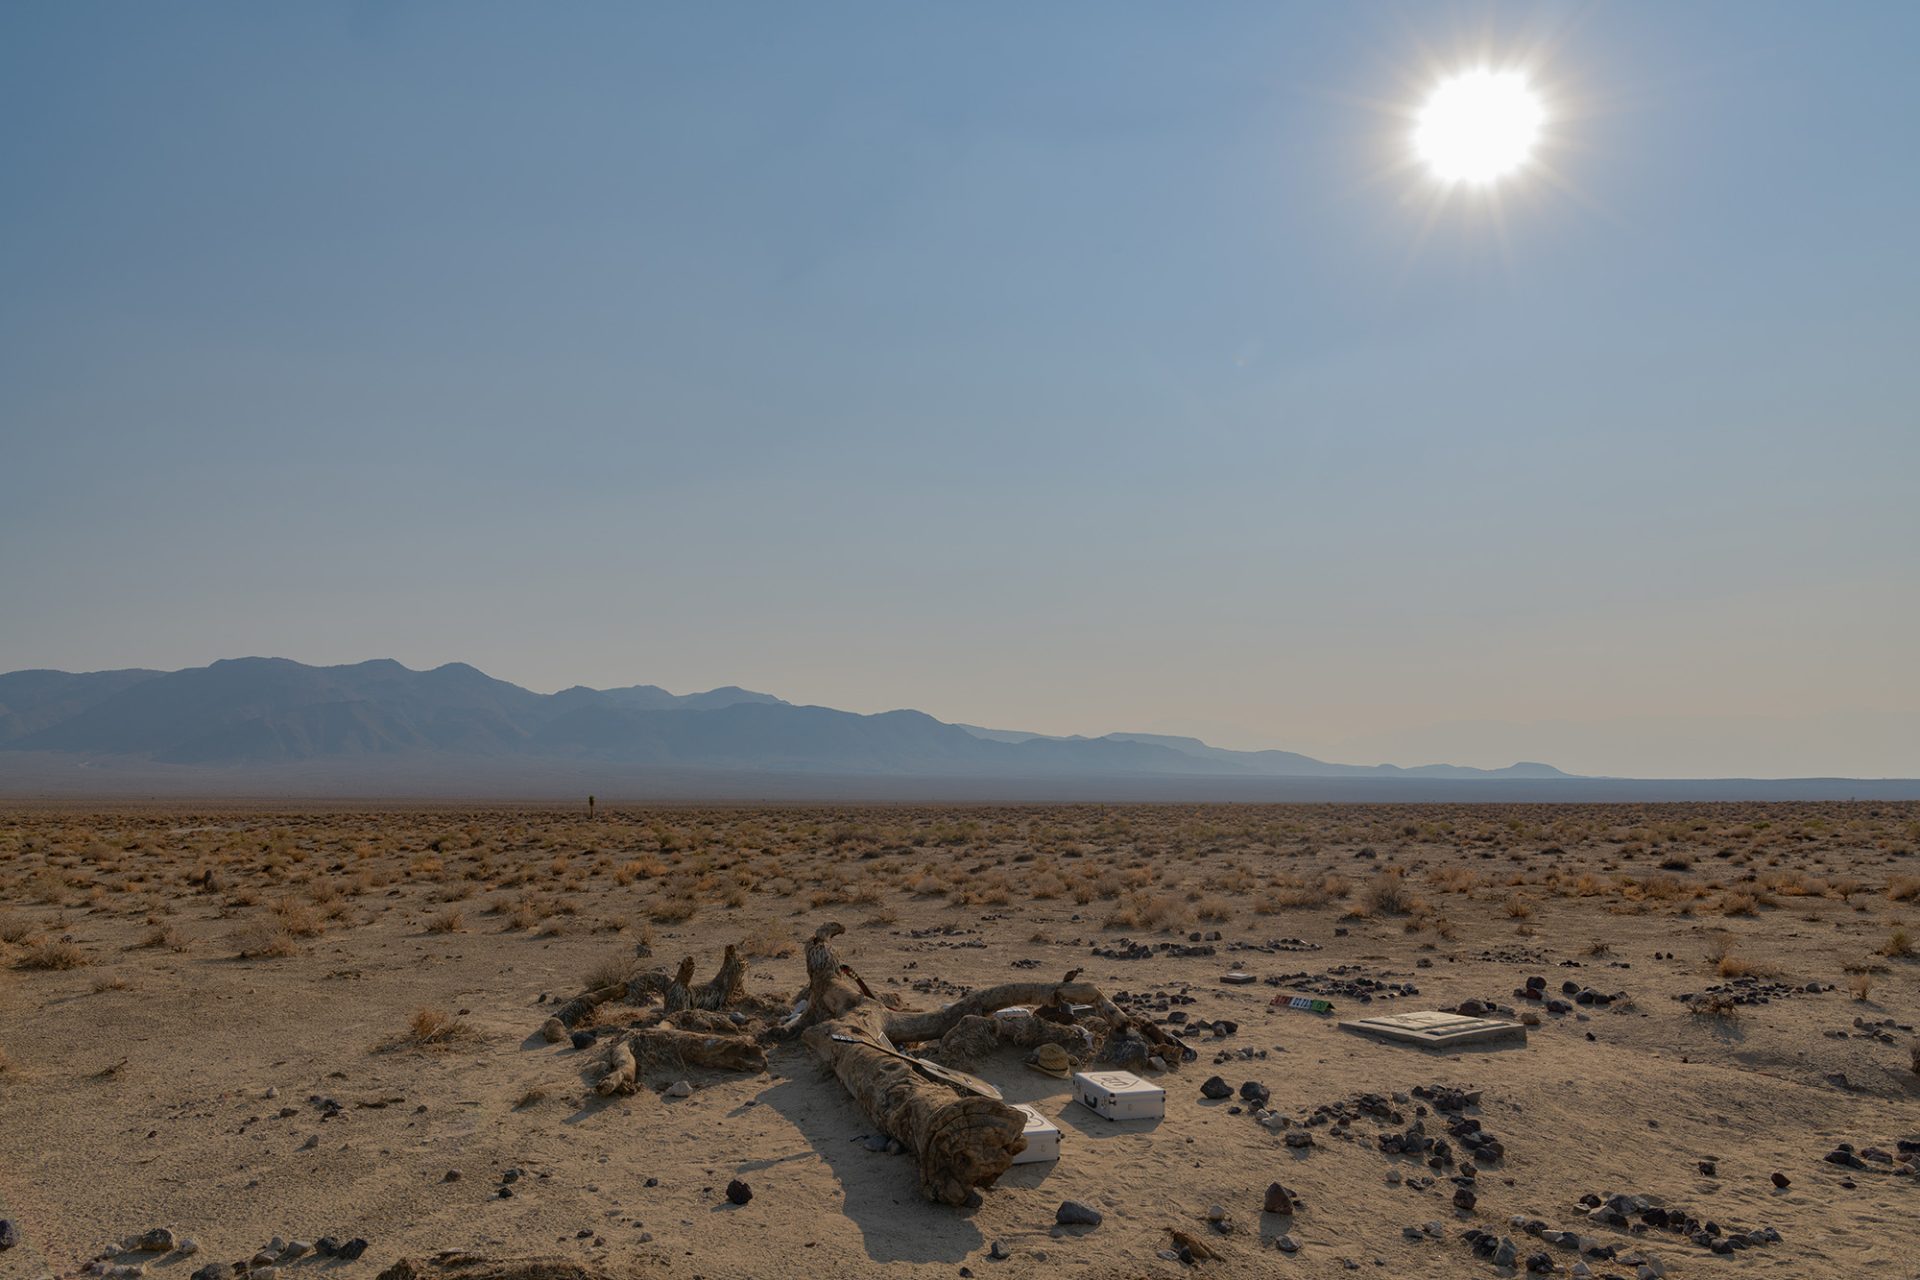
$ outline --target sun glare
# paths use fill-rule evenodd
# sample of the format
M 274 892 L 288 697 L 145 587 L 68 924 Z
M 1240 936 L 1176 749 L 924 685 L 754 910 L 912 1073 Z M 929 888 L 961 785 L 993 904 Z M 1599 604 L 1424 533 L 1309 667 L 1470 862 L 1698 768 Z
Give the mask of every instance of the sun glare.
M 1457 75 L 1440 82 L 1419 112 L 1413 136 L 1414 150 L 1435 177 L 1446 183 L 1488 184 L 1520 168 L 1529 160 L 1538 142 L 1545 119 L 1543 104 L 1521 72 L 1480 69 Z

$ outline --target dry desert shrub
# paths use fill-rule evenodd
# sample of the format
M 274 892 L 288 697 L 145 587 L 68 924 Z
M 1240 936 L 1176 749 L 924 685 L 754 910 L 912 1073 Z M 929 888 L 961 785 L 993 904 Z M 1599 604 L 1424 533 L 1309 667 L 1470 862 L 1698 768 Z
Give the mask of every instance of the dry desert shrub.
M 44 971 L 64 971 L 84 966 L 87 962 L 86 954 L 76 945 L 64 939 L 45 941 L 29 947 L 18 963 L 21 969 Z
M 277 921 L 257 920 L 230 935 L 229 942 L 235 949 L 236 956 L 244 960 L 287 957 L 297 953 L 297 944 L 291 933 Z
M 136 949 L 165 949 L 177 952 L 184 951 L 188 945 L 185 937 L 173 926 L 155 923 L 136 945 Z
M 25 943 L 39 932 L 38 927 L 29 918 L 9 912 L 0 916 L 0 942 L 12 945 L 21 945 Z
M 1449 893 L 1468 893 L 1479 884 L 1479 876 L 1470 868 L 1445 864 L 1429 873 L 1428 881 L 1437 891 Z
M 316 912 L 308 905 L 289 897 L 284 897 L 277 900 L 270 908 L 280 928 L 295 938 L 317 937 L 324 931 Z
M 1363 914 L 1406 915 L 1415 910 L 1418 900 L 1405 884 L 1404 872 L 1398 868 L 1388 868 L 1374 876 L 1363 888 L 1355 911 Z
M 1193 921 L 1189 907 L 1176 896 L 1168 892 L 1154 893 L 1134 891 L 1119 900 L 1103 922 L 1104 928 L 1133 928 L 1166 931 L 1185 927 Z
M 1920 901 L 1920 876 L 1906 875 L 1890 877 L 1886 889 L 1887 896 L 1894 901 Z
M 609 986 L 627 983 L 639 972 L 638 958 L 634 956 L 611 956 L 591 967 L 583 976 L 585 990 L 596 991 Z
M 1530 901 L 1518 894 L 1511 894 L 1503 903 L 1503 912 L 1508 918 L 1518 920 L 1525 920 L 1531 917 L 1533 913 L 1533 907 Z
M 798 945 L 790 929 L 782 924 L 768 924 L 748 935 L 743 944 L 744 954 L 750 958 L 782 958 L 794 954 Z
M 1740 1009 L 1731 996 L 1724 994 L 1715 994 L 1697 999 L 1688 1005 L 1689 1014 L 1697 1018 L 1737 1021 L 1740 1015 Z
M 1728 891 L 1722 895 L 1720 902 L 1720 910 L 1723 915 L 1732 916 L 1752 916 L 1757 914 L 1758 902 L 1754 894 L 1738 891 Z
M 1863 972 L 1853 975 L 1848 986 L 1855 1001 L 1867 1001 L 1875 984 L 1874 974 Z
M 412 1049 L 423 1051 L 441 1051 L 476 1042 L 480 1036 L 470 1025 L 443 1011 L 423 1006 L 413 1014 L 406 1031 L 386 1042 L 380 1047 L 387 1050 Z
M 1886 943 L 1879 949 L 1879 954 L 1891 958 L 1911 958 L 1920 954 L 1916 949 L 1913 937 L 1905 927 L 1896 927 L 1891 932 Z
M 674 894 L 663 896 L 655 900 L 649 908 L 649 916 L 653 922 L 666 925 L 682 923 L 694 916 L 699 911 L 699 901 L 691 890 L 684 890 Z
M 465 924 L 464 912 L 459 908 L 455 907 L 440 913 L 428 920 L 425 926 L 427 932 L 437 934 L 464 932 Z
M 1706 958 L 1709 965 L 1718 966 L 1732 955 L 1737 941 L 1732 934 L 1724 931 L 1717 931 L 1709 935 L 1707 942 L 1708 947 Z

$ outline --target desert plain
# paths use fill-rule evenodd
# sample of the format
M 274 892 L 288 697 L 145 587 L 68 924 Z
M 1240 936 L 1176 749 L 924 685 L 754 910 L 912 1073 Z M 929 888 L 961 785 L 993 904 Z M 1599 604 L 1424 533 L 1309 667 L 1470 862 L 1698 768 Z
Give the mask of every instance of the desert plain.
M 15 806 L 0 817 L 0 1217 L 13 1225 L 0 1276 L 271 1277 L 514 1273 L 568 1277 L 990 1277 L 1619 1275 L 1920 1276 L 1920 804 L 853 807 L 271 807 L 167 804 Z M 800 1040 L 771 1040 L 764 1071 L 723 1071 L 649 1059 L 628 1092 L 596 1089 L 611 1043 L 647 1009 L 625 998 L 602 1003 L 555 1043 L 541 1029 L 572 996 L 692 959 L 703 980 L 735 943 L 755 1003 L 784 1007 L 806 988 L 804 941 L 832 920 L 838 956 L 890 1004 L 929 1009 L 1001 982 L 1077 979 L 1187 1043 L 1194 1060 L 1139 1072 L 1166 1090 L 1164 1119 L 1113 1123 L 1070 1101 L 1070 1084 L 992 1046 L 956 1062 L 1059 1126 L 1060 1159 L 1011 1167 L 970 1206 L 929 1203 L 913 1166 Z M 1461 1007 L 1526 1024 L 1527 1041 L 1432 1052 L 1343 1031 L 1349 1017 Z M 1098 1225 L 1060 1225 L 1068 1200 L 1097 1211 Z M 1293 994 L 1332 1001 L 1331 1013 L 1286 1007 Z M 1289 1212 L 1264 1212 L 1277 1182 Z

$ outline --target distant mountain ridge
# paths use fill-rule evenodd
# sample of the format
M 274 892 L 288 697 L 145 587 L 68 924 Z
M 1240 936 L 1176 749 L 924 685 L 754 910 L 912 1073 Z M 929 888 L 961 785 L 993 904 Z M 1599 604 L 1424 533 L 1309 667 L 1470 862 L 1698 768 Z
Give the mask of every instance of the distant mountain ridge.
M 579 686 L 541 695 L 456 662 L 418 672 L 388 658 L 321 668 L 281 658 L 251 657 L 169 672 L 139 669 L 87 673 L 29 670 L 0 675 L 0 751 L 140 759 L 163 765 L 237 767 L 383 758 L 575 761 L 748 772 L 923 777 L 1159 777 L 1328 778 L 1393 776 L 1468 779 L 1569 777 L 1548 765 L 1522 764 L 1498 771 L 1432 764 L 1413 768 L 1332 764 L 1287 751 L 1230 751 L 1190 738 L 1148 734 L 1060 737 L 949 724 L 912 709 L 867 715 L 793 703 L 733 686 L 679 696 L 652 684 L 600 690 Z

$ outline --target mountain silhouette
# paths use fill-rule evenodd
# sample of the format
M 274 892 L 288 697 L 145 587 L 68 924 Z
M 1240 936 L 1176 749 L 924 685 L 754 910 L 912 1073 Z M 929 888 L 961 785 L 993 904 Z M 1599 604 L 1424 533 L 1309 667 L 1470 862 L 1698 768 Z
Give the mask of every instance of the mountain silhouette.
M 949 724 L 912 709 L 866 714 L 808 706 L 732 686 L 680 696 L 647 684 L 600 690 L 579 686 L 541 695 L 457 662 L 418 672 L 389 659 L 320 668 L 281 658 L 249 657 L 171 672 L 136 670 L 88 673 L 22 671 L 0 676 L 0 751 L 134 758 L 170 765 L 233 767 L 402 756 L 417 759 L 518 758 L 756 772 L 962 777 L 1097 776 L 1349 777 L 1394 774 L 1440 777 L 1565 777 L 1546 765 L 1492 771 L 1437 765 L 1417 769 L 1331 764 L 1287 751 L 1228 751 L 1194 739 L 1150 734 L 1058 737 Z

